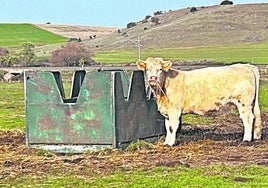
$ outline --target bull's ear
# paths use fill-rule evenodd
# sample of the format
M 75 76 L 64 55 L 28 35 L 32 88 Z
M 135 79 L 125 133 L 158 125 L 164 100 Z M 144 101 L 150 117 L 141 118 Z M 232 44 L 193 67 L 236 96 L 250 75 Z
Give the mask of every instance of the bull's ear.
M 162 65 L 162 69 L 165 71 L 167 71 L 171 68 L 172 64 L 172 62 L 170 61 L 163 61 Z
M 136 63 L 138 68 L 139 69 L 144 71 L 146 68 L 146 63 L 144 61 L 140 60 L 139 59 Z

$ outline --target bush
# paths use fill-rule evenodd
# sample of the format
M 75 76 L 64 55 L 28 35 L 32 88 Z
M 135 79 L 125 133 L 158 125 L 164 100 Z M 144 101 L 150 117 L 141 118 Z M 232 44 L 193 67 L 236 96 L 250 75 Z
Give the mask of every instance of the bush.
M 22 43 L 21 48 L 22 48 L 20 53 L 19 54 L 19 59 L 22 65 L 25 66 L 31 66 L 35 64 L 36 62 L 37 55 L 36 57 L 34 50 L 35 47 L 33 43 L 29 42 L 24 42 L 26 43 Z
M 135 22 L 131 22 L 127 24 L 127 28 L 131 28 L 137 25 Z
M 8 50 L 4 49 L 5 48 L 0 48 L 0 66 L 5 67 L 10 67 L 14 65 L 29 66 L 34 66 L 37 60 L 37 56 L 36 56 L 34 51 L 35 45 L 30 42 L 25 42 L 21 44 L 21 51 L 15 54 L 9 54 Z
M 152 17 L 151 20 L 151 22 L 156 23 L 156 24 L 160 22 L 159 21 L 160 19 L 156 17 Z
M 196 12 L 197 10 L 197 8 L 195 7 L 191 7 L 190 10 L 191 14 L 192 12 Z
M 220 5 L 233 5 L 233 2 L 228 0 L 223 0 L 225 1 L 222 1 Z
M 0 62 L 2 67 L 10 67 L 14 65 L 19 65 L 20 61 L 21 62 L 20 58 L 16 55 L 11 55 L 9 54 L 5 56 L 1 58 L 0 57 Z
M 154 16 L 163 14 L 163 11 L 156 11 L 155 13 L 154 11 Z
M 51 56 L 49 60 L 50 63 L 55 66 L 79 66 L 81 62 L 81 59 L 83 59 L 84 65 L 88 65 L 95 64 L 95 62 L 90 58 L 93 56 L 93 52 L 92 52 L 86 48 L 79 42 L 72 42 L 68 43 L 60 49 L 53 51 Z
M 145 18 L 145 20 L 147 20 L 152 17 L 149 15 L 148 14 Z
M 0 56 L 4 56 L 10 53 L 9 52 L 7 49 L 0 47 Z

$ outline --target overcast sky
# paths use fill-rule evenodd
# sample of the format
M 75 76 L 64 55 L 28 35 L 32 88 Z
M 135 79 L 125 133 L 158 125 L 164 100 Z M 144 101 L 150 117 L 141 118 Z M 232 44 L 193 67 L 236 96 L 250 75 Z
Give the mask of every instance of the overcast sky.
M 43 23 L 50 22 L 53 24 L 62 24 L 81 25 L 100 26 L 125 27 L 130 22 L 140 21 L 147 15 L 153 15 L 153 13 L 160 10 L 163 11 L 174 10 L 189 7 L 208 6 L 220 4 L 223 1 L 213 0 L 184 0 L 186 1 L 178 0 L 0 0 L 0 23 Z M 257 3 L 268 3 L 268 0 L 233 0 L 234 4 Z

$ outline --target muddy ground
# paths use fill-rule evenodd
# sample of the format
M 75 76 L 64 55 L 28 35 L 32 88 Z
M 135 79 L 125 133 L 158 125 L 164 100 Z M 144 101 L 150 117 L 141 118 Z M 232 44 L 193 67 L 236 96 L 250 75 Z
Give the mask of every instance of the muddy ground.
M 149 169 L 159 166 L 169 166 L 182 165 L 188 167 L 199 167 L 209 165 L 224 165 L 228 166 L 237 165 L 259 165 L 268 166 L 268 113 L 262 113 L 263 131 L 262 140 L 251 142 L 242 142 L 243 126 L 238 116 L 233 114 L 224 115 L 219 118 L 215 118 L 209 125 L 189 125 L 183 124 L 182 131 L 177 140 L 177 145 L 173 147 L 162 146 L 163 139 L 154 144 L 148 144 L 134 148 L 122 151 L 116 150 L 107 150 L 77 155 L 65 154 L 53 154 L 31 148 L 26 148 L 25 143 L 25 133 L 17 131 L 0 131 L 0 181 L 7 181 L 20 175 L 29 175 L 33 177 L 40 178 L 53 175 L 58 176 L 75 175 L 81 177 L 87 177 L 98 174 L 108 174 L 116 170 L 122 170 L 127 172 L 136 170 Z

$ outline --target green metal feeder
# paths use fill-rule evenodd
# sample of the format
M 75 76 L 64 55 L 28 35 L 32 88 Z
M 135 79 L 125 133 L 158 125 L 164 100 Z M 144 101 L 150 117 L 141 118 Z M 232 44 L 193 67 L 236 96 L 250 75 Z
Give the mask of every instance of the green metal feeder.
M 124 148 L 131 142 L 137 140 L 144 140 L 153 141 L 165 134 L 164 119 L 157 110 L 157 106 L 155 100 L 147 99 L 143 72 L 137 71 L 132 72 L 130 82 L 123 70 L 109 70 L 91 71 L 79 70 L 74 72 L 70 97 L 67 99 L 65 95 L 60 72 L 46 71 L 25 71 L 25 78 L 26 123 L 26 145 L 29 147 L 36 147 L 55 152 L 70 153 L 80 153 L 90 149 L 107 148 Z

